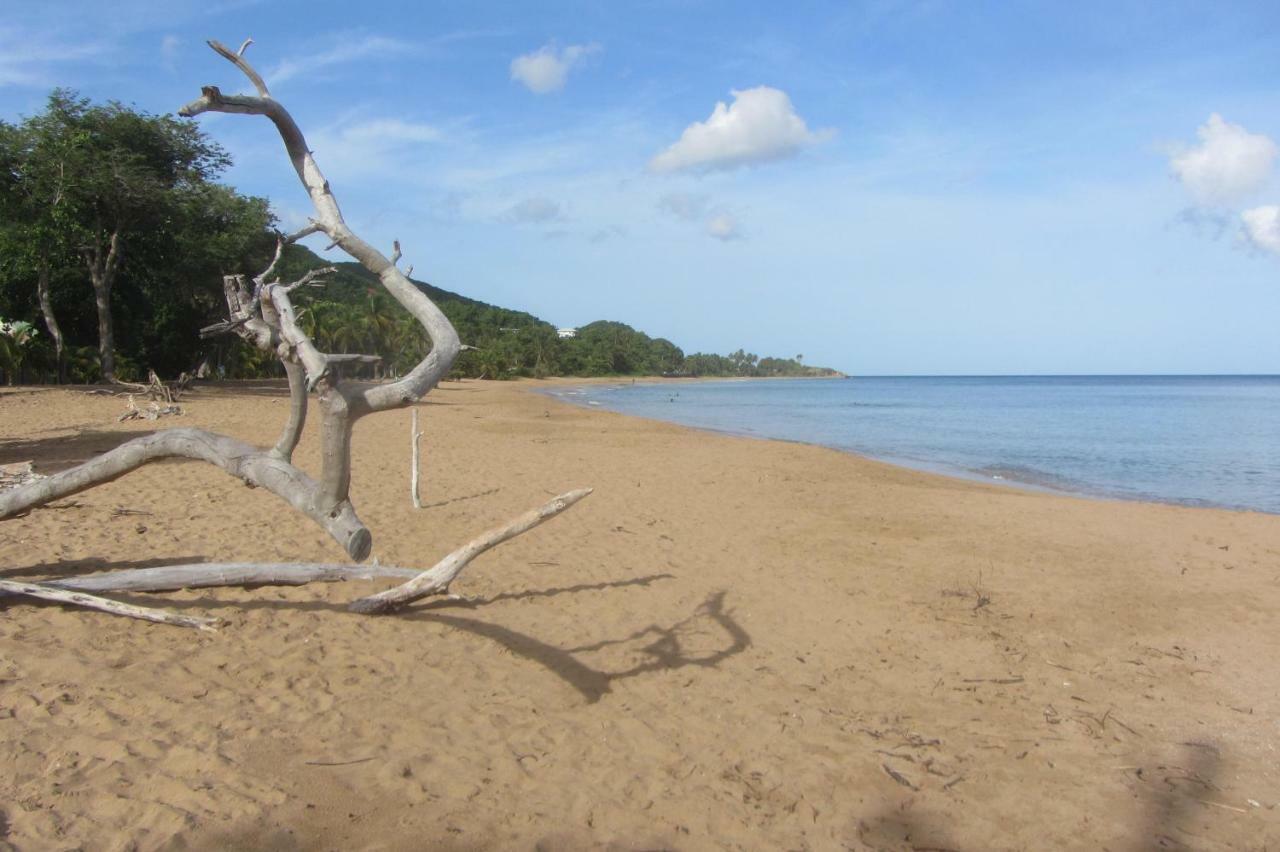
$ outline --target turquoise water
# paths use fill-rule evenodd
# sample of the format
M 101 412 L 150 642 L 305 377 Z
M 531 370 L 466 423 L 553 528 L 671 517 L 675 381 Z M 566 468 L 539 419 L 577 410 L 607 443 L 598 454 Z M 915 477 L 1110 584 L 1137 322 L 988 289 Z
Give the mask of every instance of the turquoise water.
M 566 400 L 707 429 L 825 445 L 908 466 L 995 481 L 1089 495 L 1280 512 L 1280 376 L 888 377 L 791 381 L 743 381 L 601 385 L 558 388 L 550 392 Z

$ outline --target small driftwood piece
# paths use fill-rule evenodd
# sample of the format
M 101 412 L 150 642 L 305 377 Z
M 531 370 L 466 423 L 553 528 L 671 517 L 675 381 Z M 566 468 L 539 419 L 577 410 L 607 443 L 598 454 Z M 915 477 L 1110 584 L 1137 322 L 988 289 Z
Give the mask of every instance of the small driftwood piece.
M 8 580 L 0 580 L 0 593 L 22 595 L 101 611 L 116 615 L 176 626 L 213 630 L 218 622 L 214 619 L 185 615 L 158 608 L 139 607 L 80 592 L 50 587 L 46 585 Z
M 168 404 L 163 407 L 153 400 L 146 409 L 139 409 L 135 403 L 133 394 L 128 394 L 128 410 L 117 418 L 117 422 L 139 419 L 154 420 L 167 416 L 180 415 L 184 414 L 181 407 L 175 404 Z
M 463 569 L 475 558 L 491 548 L 525 532 L 562 512 L 593 492 L 591 488 L 584 488 L 561 494 L 546 504 L 523 514 L 504 525 L 489 530 L 448 555 L 434 566 L 406 583 L 383 592 L 354 601 L 347 608 L 352 611 L 369 614 L 384 613 L 424 597 L 439 594 L 447 594 L 449 586 Z
M 410 487 L 412 504 L 416 510 L 422 508 L 419 486 L 420 466 L 420 439 L 424 436 L 418 427 L 418 409 L 415 405 L 411 410 L 411 478 Z

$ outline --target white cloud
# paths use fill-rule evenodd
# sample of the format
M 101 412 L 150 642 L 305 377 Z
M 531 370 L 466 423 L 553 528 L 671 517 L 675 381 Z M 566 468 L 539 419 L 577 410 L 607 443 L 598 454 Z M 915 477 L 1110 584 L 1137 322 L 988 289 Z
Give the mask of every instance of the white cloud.
M 422 143 L 435 142 L 441 140 L 441 133 L 438 128 L 424 123 L 408 122 L 400 119 L 393 118 L 375 120 L 343 128 L 340 134 L 344 142 L 369 146 L 373 148 L 383 148 L 402 143 Z
M 1177 151 L 1171 156 L 1170 163 L 1174 173 L 1199 203 L 1207 206 L 1226 205 L 1246 197 L 1263 186 L 1269 177 L 1278 149 L 1276 143 L 1265 135 L 1250 133 L 1241 126 L 1229 123 L 1215 112 L 1197 131 L 1201 144 Z
M 332 66 L 380 55 L 398 55 L 408 51 L 411 46 L 406 42 L 382 36 L 366 36 L 358 38 L 345 39 L 336 46 L 329 49 L 310 52 L 298 59 L 286 59 L 280 62 L 264 76 L 268 86 L 272 86 L 304 74 L 310 74 Z
M 321 129 L 311 134 L 309 141 L 320 165 L 332 179 L 342 180 L 357 177 L 383 176 L 401 181 L 419 172 L 426 157 L 424 146 L 431 144 L 433 154 L 439 151 L 438 143 L 444 140 L 445 134 L 434 125 L 395 118 L 374 118 L 361 121 L 353 121 Z
M 722 241 L 729 241 L 741 238 L 742 234 L 737 220 L 729 213 L 720 213 L 711 217 L 707 223 L 707 233 L 711 236 Z
M 107 45 L 101 42 L 82 41 L 78 42 L 50 40 L 43 35 L 32 31 L 0 26 L 0 86 L 47 87 L 56 84 L 59 74 L 54 67 L 84 60 L 100 60 L 109 52 Z
M 659 208 L 682 221 L 693 221 L 699 219 L 706 209 L 708 202 L 708 196 L 685 193 L 668 193 L 659 200 Z
M 511 80 L 520 82 L 535 94 L 546 94 L 563 89 L 570 71 L 588 56 L 601 50 L 600 45 L 592 43 L 585 45 L 572 45 L 558 51 L 550 43 L 536 51 L 516 57 L 510 63 L 510 74 Z
M 507 210 L 504 218 L 508 221 L 518 224 L 541 224 L 563 220 L 561 206 L 558 202 L 542 196 L 534 196 L 525 199 L 513 205 Z
M 1245 236 L 1252 245 L 1264 251 L 1280 255 L 1280 206 L 1268 205 L 1246 210 L 1241 214 Z
M 175 64 L 180 52 L 182 41 L 177 35 L 169 34 L 163 37 L 161 43 L 160 50 L 162 62 L 165 68 L 169 70 L 174 70 Z
M 732 168 L 794 156 L 802 148 L 830 137 L 834 131 L 812 132 L 796 112 L 788 95 L 783 91 L 765 86 L 732 91 L 733 104 L 718 102 L 706 122 L 694 122 L 684 130 L 679 140 L 651 160 L 649 166 L 652 171 L 664 173 L 686 170 L 706 171 Z

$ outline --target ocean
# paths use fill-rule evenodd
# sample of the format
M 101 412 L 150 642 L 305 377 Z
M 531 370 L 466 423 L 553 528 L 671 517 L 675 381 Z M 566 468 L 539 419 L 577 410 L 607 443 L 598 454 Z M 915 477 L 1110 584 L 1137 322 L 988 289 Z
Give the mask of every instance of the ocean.
M 568 401 L 728 433 L 823 445 L 914 468 L 994 482 L 1085 495 L 1280 513 L 1280 376 L 1039 376 L 1031 377 L 875 377 L 840 379 L 630 383 L 559 387 L 549 392 Z

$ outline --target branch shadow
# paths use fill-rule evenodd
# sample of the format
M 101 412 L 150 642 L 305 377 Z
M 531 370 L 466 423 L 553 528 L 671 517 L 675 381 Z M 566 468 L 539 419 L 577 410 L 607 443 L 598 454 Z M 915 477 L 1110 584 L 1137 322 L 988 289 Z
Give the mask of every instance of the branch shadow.
M 428 601 L 416 608 L 415 612 L 430 611 L 447 608 L 479 609 L 479 607 L 504 601 L 524 600 L 616 588 L 635 586 L 647 587 L 654 582 L 669 579 L 675 579 L 675 574 L 661 573 L 623 580 L 607 581 L 516 592 L 504 592 L 488 597 L 477 597 L 454 599 L 440 598 Z
M 330 612 L 364 619 L 370 616 L 352 614 L 347 608 L 347 603 L 323 600 L 263 600 L 241 601 L 221 600 L 205 597 L 189 600 L 178 600 L 162 597 L 163 593 L 139 593 L 110 592 L 102 594 L 115 600 L 140 606 L 159 606 L 176 611 L 192 609 L 203 610 L 233 609 L 237 611 L 282 610 L 301 612 Z M 628 579 L 498 594 L 488 598 L 431 599 L 413 609 L 379 616 L 379 618 L 397 618 L 427 610 L 448 607 L 478 608 L 483 605 L 511 600 L 520 600 L 636 586 L 646 587 L 656 581 L 675 578 L 669 574 L 655 574 Z M 149 567 L 166 564 L 182 564 L 182 560 L 155 560 L 154 563 L 111 563 L 110 567 Z M 233 587 L 244 591 L 263 588 L 289 588 L 270 584 L 250 585 Z M 224 587 L 214 587 L 189 589 L 198 593 L 216 592 Z M 73 563 L 50 563 L 60 568 Z M 197 557 L 185 561 L 198 562 L 204 557 Z M 29 572 L 45 566 L 20 570 Z
M 1182 826 L 1190 822 L 1187 818 L 1193 810 L 1198 813 L 1209 806 L 1204 802 L 1220 789 L 1215 780 L 1221 772 L 1221 752 L 1215 744 L 1207 742 L 1184 742 L 1186 766 L 1159 763 L 1149 772 L 1142 767 L 1133 772 L 1138 781 L 1159 785 L 1157 794 L 1149 801 L 1147 826 L 1143 840 L 1150 844 L 1150 848 L 1184 850 L 1192 848 L 1192 844 L 1179 838 L 1177 834 L 1184 834 L 1191 838 L 1201 839 Z
M 431 503 L 426 503 L 421 506 L 422 509 L 427 509 L 443 507 L 455 503 L 476 499 L 495 494 L 501 491 L 500 487 L 496 487 L 468 495 L 464 495 Z
M 0 577 L 9 578 L 35 577 L 39 575 L 40 579 L 60 579 L 71 576 L 79 576 L 111 570 L 136 569 L 195 563 L 206 561 L 205 556 L 193 555 L 127 561 L 111 560 L 95 557 L 79 560 L 38 563 L 24 567 L 0 569 Z M 156 601 L 153 597 L 149 602 L 154 606 Z
M 92 429 L 84 429 L 75 434 L 42 438 L 22 438 L 0 439 L 0 465 L 33 460 L 36 472 L 44 474 L 56 473 L 82 463 L 100 454 L 114 449 L 124 443 L 154 433 L 154 430 L 107 431 Z
M 589 703 L 596 703 L 609 693 L 614 682 L 654 672 L 676 670 L 687 667 L 712 668 L 752 646 L 752 638 L 725 607 L 726 590 L 711 594 L 688 617 L 667 625 L 653 624 L 626 636 L 564 649 L 499 624 L 442 612 L 448 608 L 476 609 L 488 604 L 637 586 L 646 587 L 655 582 L 674 578 L 672 574 L 662 573 L 626 579 L 516 592 L 505 592 L 487 598 L 432 601 L 422 606 L 379 617 L 432 622 L 481 636 L 501 645 L 517 655 L 540 665 L 576 689 Z M 224 601 L 203 597 L 192 600 L 157 599 L 154 595 L 111 593 L 112 599 L 144 606 L 160 606 L 177 611 L 190 609 L 281 610 L 348 613 L 345 603 L 319 600 L 303 601 L 274 600 Z M 4 576 L 40 573 L 75 574 L 93 573 L 108 568 L 141 568 L 200 561 L 198 556 L 122 563 L 91 559 L 74 562 L 48 563 L 0 572 Z M 628 668 L 612 671 L 593 668 L 575 656 L 652 638 L 636 651 L 648 658 Z M 681 634 L 708 620 L 724 634 L 724 639 L 716 649 L 699 653 L 686 650 Z M 12 602 L 27 605 L 37 602 L 15 597 Z
M 1218 746 L 1210 742 L 1182 742 L 1186 750 L 1182 765 L 1156 763 L 1150 767 L 1129 767 L 1132 786 L 1150 785 L 1155 795 L 1139 795 L 1138 800 L 1146 803 L 1137 820 L 1136 849 L 1187 850 L 1200 847 L 1203 837 L 1192 832 L 1187 826 L 1196 824 L 1190 817 L 1202 815 L 1205 809 L 1211 807 L 1209 798 L 1220 790 L 1215 779 L 1221 774 L 1221 754 Z M 917 852 L 955 852 L 959 847 L 951 843 L 937 815 L 917 810 L 911 811 L 899 806 L 887 807 L 875 816 L 856 821 L 856 838 L 865 847 L 876 850 L 910 850 Z
M 751 638 L 725 607 L 726 590 L 712 594 L 687 618 L 668 626 L 652 625 L 623 638 L 570 649 L 563 649 L 503 626 L 479 620 L 419 610 L 401 617 L 435 622 L 490 639 L 517 655 L 541 665 L 573 687 L 590 703 L 596 703 L 609 693 L 614 682 L 652 672 L 671 671 L 687 667 L 712 668 L 747 649 L 752 643 Z M 630 668 L 617 671 L 595 669 L 577 659 L 576 654 L 643 639 L 650 636 L 655 637 L 653 641 L 639 650 L 651 658 Z M 722 648 L 701 655 L 686 653 L 679 634 L 701 619 L 710 619 L 725 633 L 727 641 Z

